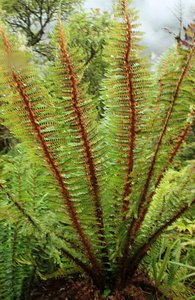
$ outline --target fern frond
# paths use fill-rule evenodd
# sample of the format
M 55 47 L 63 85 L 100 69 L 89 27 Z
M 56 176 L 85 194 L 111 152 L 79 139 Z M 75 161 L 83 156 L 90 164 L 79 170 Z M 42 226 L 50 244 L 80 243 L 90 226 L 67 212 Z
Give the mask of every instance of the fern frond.
M 21 266 L 17 265 L 17 257 L 18 253 L 22 254 L 25 250 L 25 243 L 27 243 L 27 239 L 21 234 L 21 230 L 19 222 L 15 223 L 9 223 L 1 219 L 0 226 L 1 233 L 0 242 L 0 295 L 1 299 L 9 300 L 12 299 L 19 299 L 22 292 L 22 287 L 23 283 L 29 276 L 31 272 L 32 267 L 29 265 Z M 30 240 L 28 240 L 28 241 L 30 245 Z
M 16 133 L 18 137 L 25 137 L 25 140 L 34 141 L 34 144 L 37 145 L 37 149 L 36 153 L 41 154 L 41 157 L 44 158 L 55 179 L 60 193 L 66 207 L 66 211 L 79 238 L 88 257 L 95 269 L 100 270 L 99 266 L 91 248 L 90 243 L 83 229 L 74 203 L 72 200 L 69 189 L 66 175 L 60 170 L 59 151 L 57 150 L 62 150 L 64 145 L 60 144 L 59 137 L 55 127 L 55 109 L 51 102 L 48 94 L 44 88 L 38 88 L 38 81 L 34 75 L 25 66 L 20 64 L 19 67 L 12 59 L 12 51 L 4 32 L 1 29 L 1 33 L 5 51 L 4 56 L 4 66 L 2 72 L 7 80 L 5 83 L 5 88 L 7 88 L 12 97 L 11 103 L 5 108 L 7 113 L 11 110 L 12 116 L 10 120 L 14 121 L 12 117 L 16 118 L 15 128 L 18 129 Z M 14 125 L 7 122 L 12 129 Z
M 150 248 L 153 242 L 173 223 L 189 208 L 189 205 L 193 205 L 195 202 L 191 188 L 193 186 L 194 178 L 194 166 L 188 166 L 183 170 L 179 172 L 173 171 L 167 174 L 159 187 L 151 205 L 148 212 L 139 234 L 136 239 L 134 247 L 136 247 L 131 251 L 135 253 L 130 260 L 129 264 L 131 264 L 131 270 L 133 270 L 132 266 L 136 260 L 135 257 L 139 256 L 139 263 Z M 187 196 L 188 201 L 186 201 L 186 194 Z M 164 215 L 166 210 L 166 216 Z M 185 180 L 182 178 L 185 177 Z
M 189 130 L 188 123 L 186 126 L 186 120 L 190 111 L 190 107 L 189 103 L 192 102 L 192 94 L 190 93 L 185 99 L 188 105 L 185 106 L 185 109 L 181 110 L 181 106 L 180 103 L 182 94 L 182 84 L 185 79 L 188 80 L 188 78 L 186 78 L 188 70 L 190 67 L 190 63 L 194 57 L 194 49 L 193 47 L 189 53 L 185 53 L 182 59 L 183 67 L 178 80 L 177 81 L 173 81 L 173 85 L 170 85 L 170 96 L 172 97 L 170 103 L 168 110 L 165 113 L 165 117 L 162 123 L 162 128 L 159 136 L 157 140 L 150 164 L 150 165 L 142 191 L 138 203 L 138 217 L 134 217 L 131 224 L 131 229 L 129 229 L 129 236 L 132 236 L 129 240 L 129 245 L 133 243 L 135 237 L 142 224 L 152 198 L 147 196 L 151 186 L 152 186 L 153 191 L 150 195 L 153 195 L 156 186 L 157 188 L 159 177 L 161 181 L 162 170 L 161 172 L 158 167 L 164 165 L 164 172 L 167 168 L 170 160 L 172 162 Z M 176 139 L 176 143 L 172 151 L 171 157 L 169 157 L 170 150 L 171 146 L 169 139 L 172 132 L 172 125 L 176 133 L 182 129 L 183 123 L 185 127 L 185 134 L 181 133 L 181 137 L 179 137 L 179 143 Z M 177 125 L 179 120 L 178 130 L 176 130 L 175 122 Z M 182 120 L 178 116 L 182 113 Z M 170 132 L 166 135 L 168 128 Z M 179 69 L 176 74 L 178 75 L 180 71 Z M 152 183 L 156 180 L 156 184 Z M 169 91 L 168 86 L 166 90 Z M 174 137 L 177 139 L 177 136 Z M 162 140 L 165 139 L 165 142 Z M 167 93 L 166 98 L 167 100 Z
M 125 1 L 119 1 L 120 3 L 116 8 L 114 25 L 110 35 L 110 44 L 108 45 L 107 54 L 110 64 L 110 69 L 108 70 L 107 77 L 105 81 L 106 91 L 103 95 L 105 98 L 106 111 L 105 112 L 104 130 L 107 143 L 107 147 L 108 157 L 106 163 L 106 178 L 108 185 L 105 197 L 105 201 L 109 201 L 109 208 L 107 218 L 108 223 L 110 219 L 109 227 L 111 232 L 114 232 L 116 240 L 118 227 L 132 210 L 132 206 L 128 205 L 133 202 L 132 196 L 136 179 L 134 175 L 134 169 L 137 169 L 139 152 L 143 145 L 144 139 L 141 140 L 141 135 L 145 118 L 141 113 L 147 96 L 150 90 L 150 77 L 147 69 L 148 63 L 144 58 L 140 58 L 140 49 L 139 45 L 140 37 L 140 33 L 137 29 L 137 13 L 133 10 L 129 15 L 127 10 Z
M 166 134 L 167 128 L 171 118 L 175 104 L 178 98 L 181 87 L 186 74 L 189 68 L 190 63 L 193 57 L 193 55 L 195 50 L 195 46 L 190 52 L 187 58 L 187 60 L 184 66 L 181 74 L 177 83 L 176 84 L 175 90 L 171 100 L 169 108 L 167 112 L 164 120 L 163 123 L 162 131 L 161 132 L 159 138 L 157 142 L 155 151 L 153 155 L 147 179 L 143 189 L 142 195 L 140 199 L 141 206 L 144 198 L 145 199 L 150 182 L 152 177 L 155 164 L 159 150 L 161 146 L 164 135 Z
M 18 201 L 14 200 L 14 199 L 10 192 L 8 191 L 6 191 L 5 187 L 1 184 L 0 183 L 0 188 L 6 195 L 11 202 L 20 212 L 32 225 L 38 229 L 38 227 L 34 220 L 32 218 L 25 210 L 20 204 Z
M 192 275 L 190 271 L 194 272 L 193 271 L 193 266 L 191 270 L 191 268 L 188 264 L 188 259 L 184 258 L 184 264 L 181 263 L 182 259 L 182 251 L 189 252 L 191 251 L 185 247 L 180 236 L 172 241 L 167 241 L 168 235 L 170 238 L 171 230 L 166 233 L 159 239 L 157 241 L 150 250 L 148 259 L 145 258 L 145 265 L 150 263 L 150 256 L 152 259 L 151 274 L 154 279 L 155 283 L 159 288 L 165 296 L 172 296 L 179 299 L 182 299 L 192 295 L 193 291 L 187 283 L 187 286 L 184 278 L 188 279 L 188 276 Z M 191 239 L 188 236 L 187 239 Z M 185 240 L 185 235 L 183 237 Z
M 148 71 L 149 64 L 145 58 L 141 56 L 139 43 L 142 35 L 137 29 L 137 13 L 133 10 L 129 12 L 125 1 L 118 1 L 115 14 L 115 22 L 108 47 L 108 57 L 110 62 L 110 66 L 105 83 L 107 89 L 104 95 L 106 100 L 105 123 L 105 132 L 107 143 L 108 158 L 106 163 L 106 171 L 108 186 L 105 198 L 110 200 L 110 204 L 107 219 L 109 226 L 110 233 L 114 235 L 113 240 L 121 239 L 119 229 L 123 227 L 127 229 L 129 218 L 135 211 L 137 185 L 138 181 L 143 180 L 138 174 L 140 173 L 140 163 L 143 168 L 143 162 L 140 161 L 140 154 L 144 145 L 148 145 L 145 133 L 148 115 L 146 106 L 150 105 L 146 101 L 151 91 L 151 77 Z M 125 243 L 123 243 L 121 252 L 118 257 L 122 256 L 124 257 L 117 262 L 120 267 L 121 273 L 124 269 L 125 262 L 129 251 L 129 234 L 127 234 Z M 116 244 L 112 243 L 110 246 L 111 251 L 115 252 Z
M 69 55 L 61 22 L 59 19 L 58 31 L 57 35 L 59 48 L 58 55 L 53 72 L 57 83 L 57 87 L 53 87 L 57 97 L 57 102 L 58 122 L 61 126 L 62 134 L 66 123 L 66 130 L 69 134 L 69 141 L 71 156 L 69 158 L 75 171 L 80 172 L 86 177 L 86 184 L 80 192 L 79 196 L 80 200 L 83 192 L 83 201 L 87 201 L 86 197 L 89 193 L 90 199 L 89 200 L 93 205 L 93 211 L 89 214 L 93 213 L 96 218 L 96 225 L 98 229 L 98 234 L 101 245 L 104 260 L 108 260 L 107 256 L 104 228 L 103 214 L 101 200 L 101 195 L 100 191 L 102 190 L 101 173 L 101 165 L 103 161 L 103 144 L 97 129 L 96 117 L 95 113 L 96 109 L 91 100 L 87 98 L 86 89 L 80 81 L 78 69 L 80 70 L 79 63 L 79 56 L 71 52 Z M 78 178 L 75 186 L 79 185 L 80 178 Z
M 143 258 L 146 254 L 149 249 L 156 239 L 171 225 L 186 212 L 189 208 L 189 206 L 187 205 L 182 208 L 181 208 L 179 212 L 175 215 L 163 225 L 148 239 L 147 243 L 142 246 L 142 247 L 138 249 L 138 251 L 135 256 L 134 255 L 131 261 L 131 270 L 128 275 L 131 276 L 136 271 L 138 266 Z M 195 204 L 195 198 L 191 203 L 191 205 Z
M 27 167 L 27 163 L 24 164 L 26 169 L 21 168 L 21 156 L 24 161 L 24 153 L 19 157 L 12 166 L 12 171 L 9 167 L 7 175 L 8 181 L 12 173 L 12 185 L 9 184 L 9 191 L 0 183 L 0 195 L 2 199 L 5 198 L 1 206 L 6 211 L 10 211 L 14 217 L 12 222 L 15 223 L 19 220 L 27 221 L 29 230 L 31 226 L 33 231 L 33 236 L 36 236 L 38 245 L 41 237 L 42 243 L 45 238 L 48 244 L 48 237 L 51 242 L 48 246 L 48 252 L 53 253 L 56 251 L 62 255 L 63 255 L 66 262 L 66 267 L 68 267 L 68 262 L 71 262 L 72 266 L 70 269 L 73 271 L 75 267 L 81 269 L 96 280 L 90 266 L 85 263 L 82 257 L 82 261 L 78 252 L 83 250 L 78 249 L 78 243 L 75 242 L 75 245 L 72 245 L 72 240 L 67 238 L 67 232 L 64 238 L 63 227 L 59 233 L 56 227 L 60 226 L 50 212 L 50 207 L 48 207 L 43 200 L 42 191 L 48 190 L 48 183 L 44 185 L 45 176 L 39 172 L 39 169 L 30 163 L 30 168 Z M 22 191 L 25 186 L 27 192 L 22 194 L 23 198 L 18 199 L 18 186 L 19 184 Z M 40 271 L 32 258 L 33 271 L 35 274 Z M 41 186 L 34 186 L 34 179 L 36 175 L 37 180 Z M 38 246 L 34 243 L 31 250 L 33 251 Z M 28 234 L 23 228 L 24 232 L 19 234 Z M 51 246 L 52 244 L 55 250 L 51 251 Z M 46 194 L 43 199 L 48 198 Z M 24 261 L 21 258 L 17 261 Z M 18 175 L 18 170 L 20 174 L 20 179 Z M 4 202 L 6 206 L 2 206 Z M 24 229 L 27 225 L 23 225 Z M 38 199 L 35 199 L 35 194 Z M 29 246 L 29 252 L 30 250 L 30 244 Z M 25 264 L 26 258 L 23 264 Z M 7 197 L 8 203 L 6 200 Z M 4 180 L 6 180 L 5 176 Z
M 159 174 L 155 184 L 155 189 L 159 186 L 169 167 L 175 158 L 182 145 L 182 144 L 191 130 L 192 128 L 192 120 L 191 122 L 187 124 L 185 128 L 183 129 L 175 143 L 171 152 L 170 154 L 169 152 L 169 157 L 167 161 L 167 165 L 163 167 Z M 143 210 L 141 215 L 139 221 L 135 227 L 134 230 L 136 232 L 138 231 L 147 213 L 149 206 L 147 205 Z M 148 195 L 146 200 L 148 204 L 150 204 L 155 194 L 156 190 L 154 190 Z
M 168 164 L 167 166 L 163 168 L 163 169 L 160 173 L 155 184 L 155 188 L 157 188 L 161 182 L 166 171 L 167 171 L 168 167 L 172 163 L 186 138 L 187 134 L 188 135 L 192 128 L 192 122 L 191 122 L 186 125 L 186 126 L 181 132 L 178 138 L 175 143 L 171 152 L 170 154 L 169 152 Z M 152 192 L 149 196 L 150 201 L 154 195 L 154 192 Z

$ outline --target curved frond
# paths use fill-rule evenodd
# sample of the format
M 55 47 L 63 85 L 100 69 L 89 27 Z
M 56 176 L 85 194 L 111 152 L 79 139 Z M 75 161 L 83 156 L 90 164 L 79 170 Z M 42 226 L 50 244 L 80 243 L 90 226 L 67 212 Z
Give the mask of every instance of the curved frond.
M 12 94 L 5 100 L 11 99 L 6 106 L 5 104 L 6 122 L 10 128 L 13 128 L 18 137 L 33 142 L 36 147 L 36 154 L 40 155 L 46 162 L 46 167 L 53 175 L 54 181 L 59 192 L 58 198 L 63 200 L 66 208 L 65 212 L 67 216 L 66 216 L 64 221 L 69 223 L 69 219 L 83 246 L 87 255 L 93 266 L 99 270 L 99 266 L 95 257 L 88 238 L 84 231 L 76 209 L 75 204 L 70 193 L 70 189 L 68 181 L 69 176 L 66 175 L 66 170 L 61 168 L 62 153 L 65 149 L 63 143 L 61 143 L 55 124 L 55 109 L 50 100 L 49 94 L 47 92 L 38 82 L 38 78 L 30 70 L 29 65 L 27 66 L 22 62 L 14 60 L 15 56 L 13 54 L 5 33 L 1 29 L 2 41 L 5 48 L 2 59 L 2 73 L 5 78 L 3 81 L 3 86 L 6 93 L 4 97 Z M 71 234 L 75 235 L 74 230 Z

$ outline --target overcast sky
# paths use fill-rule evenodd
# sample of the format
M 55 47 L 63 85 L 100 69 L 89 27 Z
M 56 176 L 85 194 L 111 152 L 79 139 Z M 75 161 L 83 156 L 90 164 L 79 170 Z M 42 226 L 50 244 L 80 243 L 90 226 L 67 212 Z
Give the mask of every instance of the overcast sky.
M 146 33 L 144 37 L 144 42 L 151 50 L 154 54 L 158 55 L 167 48 L 174 42 L 174 38 L 169 35 L 163 28 L 168 27 L 169 29 L 177 34 L 179 30 L 179 22 L 174 14 L 179 15 L 180 0 L 134 0 L 135 7 L 137 7 L 140 11 L 140 23 L 142 23 L 142 30 Z M 185 25 L 192 20 L 195 13 L 195 0 L 182 0 L 183 14 L 183 19 Z M 87 9 L 96 7 L 100 8 L 104 10 L 111 10 L 112 4 L 112 0 L 84 0 L 86 1 L 85 5 Z

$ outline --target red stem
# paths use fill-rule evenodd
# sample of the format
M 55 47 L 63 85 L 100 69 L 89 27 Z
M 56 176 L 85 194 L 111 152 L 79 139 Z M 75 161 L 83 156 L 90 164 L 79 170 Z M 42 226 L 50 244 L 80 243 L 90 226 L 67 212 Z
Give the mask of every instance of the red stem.
M 129 104 L 130 108 L 129 115 L 130 122 L 129 141 L 129 146 L 127 160 L 127 172 L 126 176 L 123 196 L 122 201 L 122 206 L 121 213 L 128 212 L 129 202 L 126 198 L 130 195 L 132 187 L 130 179 L 133 168 L 134 162 L 134 151 L 136 139 L 136 112 L 135 101 L 133 81 L 133 76 L 131 66 L 129 61 L 129 57 L 131 50 L 131 38 L 132 40 L 131 31 L 131 26 L 130 19 L 127 13 L 126 6 L 126 0 L 122 0 L 121 3 L 122 10 L 127 26 L 126 47 L 124 55 L 124 68 L 127 76 L 128 88 Z M 126 267 L 125 263 L 127 259 L 129 245 L 128 240 L 129 235 L 127 231 L 127 238 L 126 242 L 124 246 L 123 256 L 120 261 L 119 266 L 119 273 L 117 279 L 117 286 L 120 286 L 122 283 L 124 275 L 126 272 Z
M 126 48 L 124 54 L 124 70 L 126 74 L 127 80 L 127 87 L 129 102 L 129 108 L 130 106 L 129 114 L 129 118 L 130 122 L 129 127 L 130 128 L 129 133 L 129 146 L 127 158 L 127 167 L 125 183 L 124 187 L 124 191 L 122 199 L 122 207 L 121 212 L 123 213 L 128 211 L 129 204 L 129 200 L 125 199 L 130 195 L 132 188 L 130 178 L 133 169 L 134 159 L 133 161 L 134 155 L 133 151 L 134 152 L 136 136 L 136 114 L 135 101 L 133 81 L 133 74 L 131 66 L 129 61 L 129 57 L 131 50 L 132 37 L 131 32 L 131 26 L 130 19 L 127 13 L 126 8 L 126 3 L 125 0 L 121 1 L 123 16 L 124 14 L 124 19 L 126 22 L 127 27 L 126 44 Z
M 76 121 L 78 126 L 83 148 L 85 162 L 88 178 L 90 184 L 94 202 L 95 208 L 95 213 L 98 226 L 99 230 L 98 231 L 100 240 L 103 247 L 102 250 L 104 258 L 107 261 L 108 254 L 106 248 L 105 236 L 103 218 L 103 214 L 102 207 L 100 199 L 100 194 L 98 181 L 95 164 L 91 147 L 82 112 L 79 106 L 79 94 L 78 85 L 73 67 L 66 49 L 64 38 L 63 30 L 61 20 L 59 20 L 60 30 L 60 47 L 61 53 L 63 60 L 66 64 L 68 71 L 69 78 L 71 85 L 71 98 L 73 111 L 76 117 Z
M 164 168 L 159 176 L 155 185 L 155 187 L 156 189 L 159 185 L 161 181 L 164 176 L 164 175 L 168 168 L 169 167 L 167 166 L 172 163 L 180 148 L 190 131 L 192 127 L 192 125 L 191 124 L 187 124 L 187 125 L 182 131 L 172 151 L 169 157 L 168 161 L 168 165 L 166 166 Z M 149 197 L 150 199 L 150 196 Z

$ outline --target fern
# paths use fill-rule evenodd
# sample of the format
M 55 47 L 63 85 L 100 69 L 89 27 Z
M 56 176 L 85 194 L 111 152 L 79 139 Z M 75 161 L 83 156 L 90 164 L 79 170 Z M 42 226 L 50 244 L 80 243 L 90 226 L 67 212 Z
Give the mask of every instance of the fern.
M 159 61 L 155 74 L 151 73 L 149 63 L 142 53 L 140 44 L 142 33 L 138 31 L 137 12 L 133 9 L 129 8 L 125 0 L 117 1 L 113 26 L 105 54 L 110 64 L 103 85 L 102 97 L 105 105 L 104 117 L 98 123 L 98 113 L 94 102 L 86 93 L 87 88 L 82 81 L 82 53 L 69 47 L 60 18 L 56 27 L 55 46 L 56 44 L 55 60 L 50 68 L 52 85 L 46 89 L 44 79 L 35 71 L 30 58 L 9 41 L 1 27 L 1 54 L 0 58 L 1 78 L 0 82 L 3 92 L 1 112 L 4 123 L 21 142 L 15 149 L 14 157 L 7 155 L 2 158 L 0 189 L 1 204 L 0 223 L 3 232 L 0 236 L 1 242 L 8 246 L 9 251 L 4 254 L 4 244 L 0 248 L 1 258 L 0 265 L 0 289 L 2 299 L 20 299 L 24 293 L 26 282 L 30 281 L 27 289 L 31 289 L 34 281 L 38 277 L 46 279 L 58 276 L 68 276 L 75 273 L 84 273 L 90 277 L 101 292 L 109 289 L 113 293 L 123 296 L 129 284 L 144 266 L 151 275 L 151 262 L 153 263 L 156 283 L 157 287 L 168 263 L 169 251 L 157 276 L 155 251 L 159 244 L 159 237 L 194 204 L 193 189 L 194 168 L 193 163 L 180 171 L 171 170 L 174 166 L 174 159 L 179 152 L 186 137 L 191 130 L 194 116 L 193 100 L 194 64 L 194 46 L 186 49 L 182 45 L 168 51 Z M 14 289 L 7 289 L 8 282 Z M 26 250 L 27 240 L 30 246 Z M 3 271 L 8 268 L 8 275 Z

